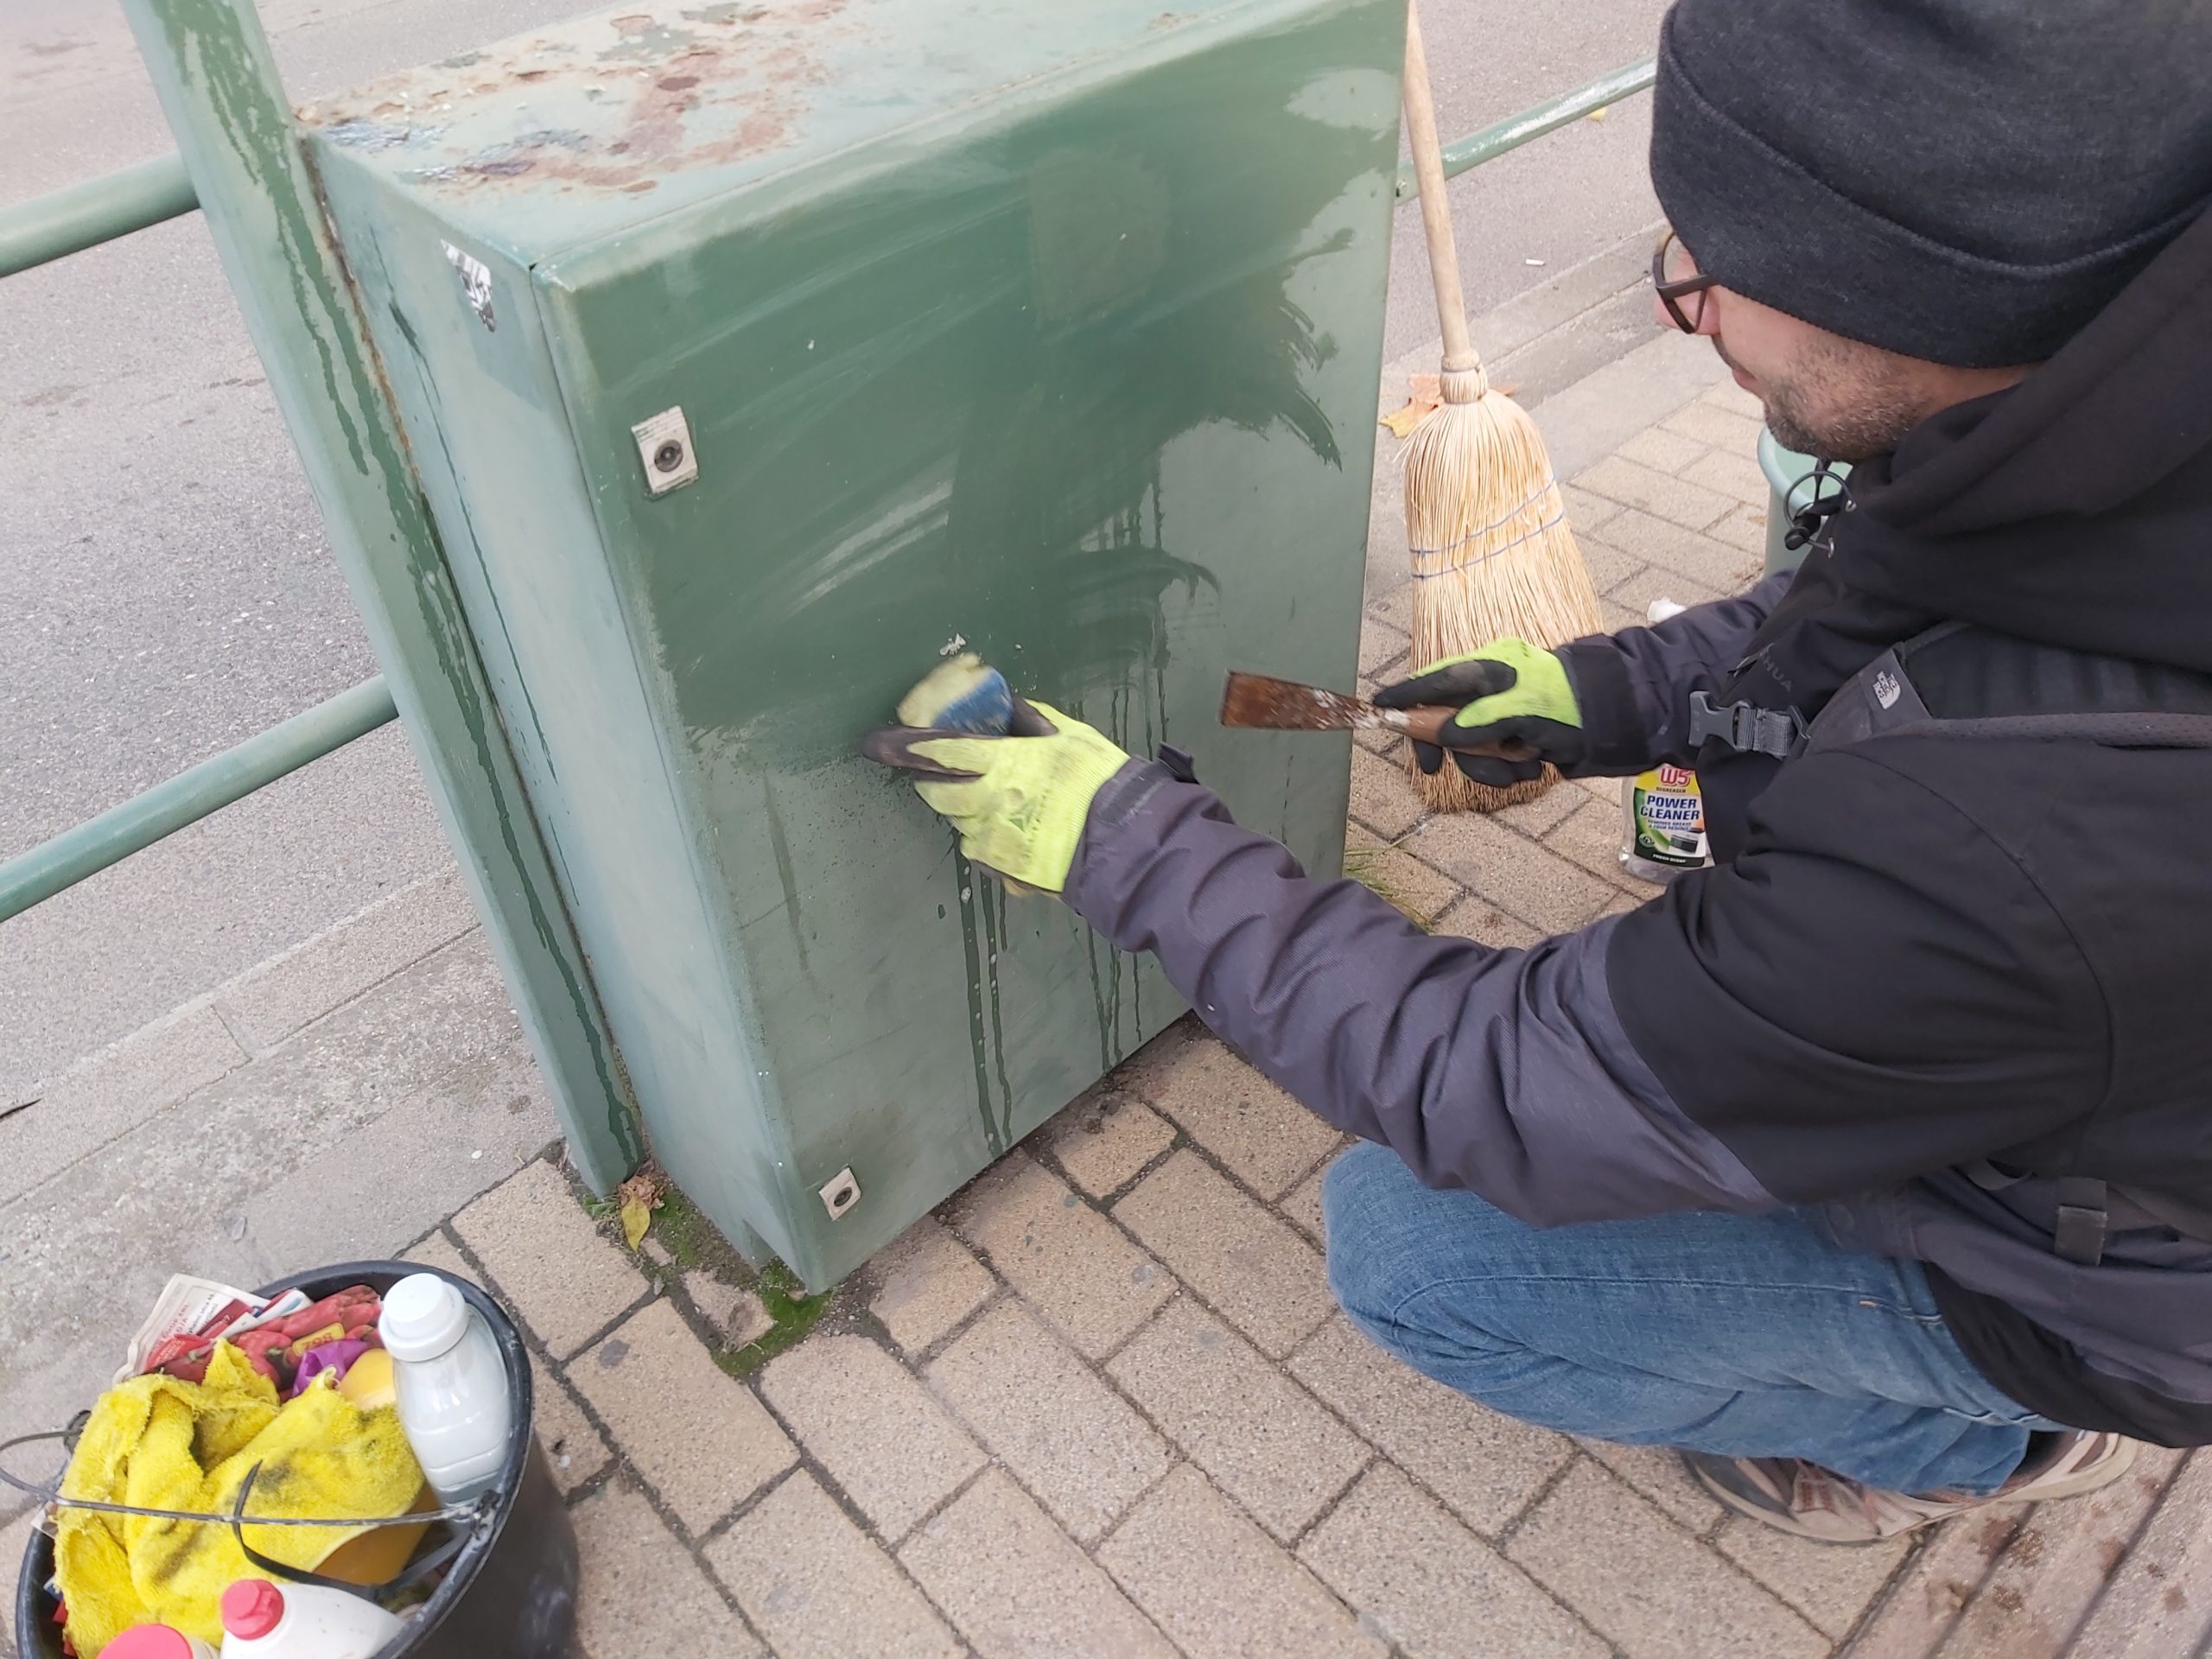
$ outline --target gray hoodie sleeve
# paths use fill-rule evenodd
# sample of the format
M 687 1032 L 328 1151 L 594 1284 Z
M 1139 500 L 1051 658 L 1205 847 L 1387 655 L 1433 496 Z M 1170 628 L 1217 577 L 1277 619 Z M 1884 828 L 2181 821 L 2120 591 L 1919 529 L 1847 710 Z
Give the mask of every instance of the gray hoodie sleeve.
M 1558 649 L 1581 711 L 1592 752 L 1578 772 L 1600 776 L 1631 774 L 1663 761 L 1688 766 L 1692 758 L 1688 735 L 1689 697 L 1694 690 L 1715 690 L 1746 653 L 1751 640 L 1791 583 L 1787 572 L 1768 577 L 1740 596 L 1691 607 L 1662 623 L 1573 641 Z
M 1426 936 L 1381 898 L 1353 881 L 1308 879 L 1282 846 L 1235 824 L 1217 797 L 1149 762 L 1132 762 L 1096 801 L 1065 894 L 1071 906 L 1119 949 L 1153 950 L 1178 989 L 1216 1032 L 1326 1121 L 1395 1150 L 1425 1184 L 1469 1189 L 1534 1224 L 1637 1216 L 1685 1208 L 1761 1209 L 1775 1203 L 1731 1152 L 1681 1114 L 1622 1033 L 1607 989 L 1604 960 L 1615 918 L 1524 950 L 1493 950 L 1463 938 Z

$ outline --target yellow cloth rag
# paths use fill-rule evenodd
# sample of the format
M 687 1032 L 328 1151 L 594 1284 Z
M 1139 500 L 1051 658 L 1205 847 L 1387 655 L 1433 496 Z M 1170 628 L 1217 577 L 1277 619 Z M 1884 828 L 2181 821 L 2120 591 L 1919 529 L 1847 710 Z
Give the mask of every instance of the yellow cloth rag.
M 94 1407 L 61 1485 L 64 1497 L 210 1513 L 229 1512 L 248 1470 L 261 1465 L 247 1507 L 252 1516 L 367 1518 L 406 1513 L 423 1480 L 393 1408 L 358 1408 L 323 1377 L 281 1407 L 273 1385 L 227 1343 L 218 1344 L 201 1384 L 156 1374 L 133 1378 L 104 1394 Z M 138 1623 L 164 1623 L 213 1644 L 221 1643 L 219 1598 L 233 1580 L 257 1575 L 227 1526 L 61 1510 L 55 1544 L 56 1574 L 67 1612 L 67 1632 L 80 1659 L 94 1659 L 114 1636 Z M 365 1528 L 246 1527 L 246 1538 L 257 1551 L 286 1565 L 311 1568 Z

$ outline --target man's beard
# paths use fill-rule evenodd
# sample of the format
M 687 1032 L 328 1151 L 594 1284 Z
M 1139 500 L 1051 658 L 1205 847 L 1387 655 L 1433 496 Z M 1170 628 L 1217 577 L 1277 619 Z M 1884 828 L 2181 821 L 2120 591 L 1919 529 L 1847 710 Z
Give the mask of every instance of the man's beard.
M 1822 460 L 1856 463 L 1891 451 L 1923 417 L 1921 397 L 1904 383 L 1900 362 L 1881 349 L 1827 337 L 1809 342 L 1783 373 L 1760 380 L 1766 425 L 1782 447 Z M 1738 367 L 1715 340 L 1715 350 L 1732 368 Z

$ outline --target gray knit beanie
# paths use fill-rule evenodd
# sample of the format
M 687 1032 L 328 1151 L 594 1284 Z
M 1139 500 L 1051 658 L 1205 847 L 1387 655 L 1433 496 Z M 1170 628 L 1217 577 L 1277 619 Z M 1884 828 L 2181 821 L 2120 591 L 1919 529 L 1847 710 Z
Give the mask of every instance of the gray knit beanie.
M 1662 205 L 1700 269 L 1729 289 L 1844 336 L 1942 364 L 1988 367 L 2044 360 L 2081 328 L 2212 200 L 2212 0 L 1679 0 L 1662 23 L 1653 115 L 1651 175 Z

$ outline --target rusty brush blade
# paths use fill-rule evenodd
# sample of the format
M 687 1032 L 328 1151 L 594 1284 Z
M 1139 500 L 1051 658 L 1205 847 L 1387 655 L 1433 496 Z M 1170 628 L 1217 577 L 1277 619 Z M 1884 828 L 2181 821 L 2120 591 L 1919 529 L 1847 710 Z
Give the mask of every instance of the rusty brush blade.
M 1319 731 L 1378 728 L 1386 725 L 1385 713 L 1357 696 L 1275 677 L 1230 671 L 1226 677 L 1219 720 L 1225 728 Z
M 1228 728 L 1281 730 L 1319 731 L 1377 728 L 1398 731 L 1428 742 L 1456 711 L 1449 707 L 1427 707 L 1410 709 L 1382 709 L 1357 696 L 1297 682 L 1232 671 L 1226 677 L 1220 716 L 1222 725 Z
M 1425 706 L 1405 709 L 1382 709 L 1358 696 L 1293 681 L 1233 671 L 1226 676 L 1219 719 L 1224 728 L 1303 731 L 1382 729 L 1402 733 L 1418 741 L 1434 743 L 1458 711 L 1449 706 Z M 1533 749 L 1517 739 L 1497 744 L 1452 746 L 1468 752 L 1517 760 L 1533 757 Z

